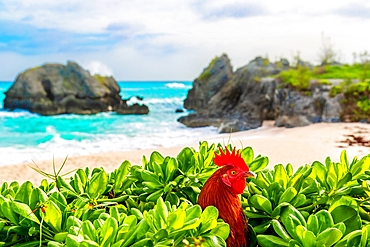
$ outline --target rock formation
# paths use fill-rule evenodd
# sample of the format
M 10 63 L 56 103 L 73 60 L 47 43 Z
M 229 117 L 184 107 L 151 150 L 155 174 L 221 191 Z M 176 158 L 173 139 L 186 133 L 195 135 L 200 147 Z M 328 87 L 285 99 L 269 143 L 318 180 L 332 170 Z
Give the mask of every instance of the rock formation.
M 70 113 L 81 114 L 91 114 L 108 111 L 115 111 L 125 114 L 146 114 L 147 106 L 137 106 L 133 107 L 127 106 L 120 96 L 120 88 L 113 77 L 105 77 L 97 75 L 93 76 L 87 71 L 74 62 L 68 62 L 67 65 L 57 64 L 48 64 L 27 70 L 21 73 L 9 90 L 5 93 L 4 108 L 12 110 L 17 108 L 26 110 L 43 115 L 53 115 Z
M 224 84 L 230 80 L 233 74 L 232 67 L 229 59 L 225 53 L 221 57 L 217 57 L 212 60 L 210 64 L 202 73 L 193 83 L 193 88 L 188 92 L 188 96 L 184 102 L 184 108 L 191 110 L 201 110 L 207 107 L 209 101 L 224 85 Z
M 178 121 L 190 127 L 216 126 L 220 132 L 233 132 L 251 129 L 261 126 L 264 120 L 276 120 L 276 125 L 290 127 L 301 126 L 320 121 L 335 122 L 339 121 L 339 115 L 341 110 L 340 101 L 340 95 L 334 98 L 328 97 L 329 87 L 312 82 L 310 89 L 311 96 L 307 96 L 302 92 L 298 92 L 283 85 L 279 80 L 271 77 L 289 68 L 289 63 L 285 58 L 275 63 L 271 63 L 266 59 L 258 57 L 245 66 L 238 69 L 233 73 L 227 56 L 223 55 L 215 59 L 211 63 L 193 83 L 193 88 L 188 92 L 188 96 L 184 102 L 184 108 L 196 111 L 186 116 L 179 118 Z
M 286 127 L 295 127 L 308 125 L 312 123 L 325 122 L 340 122 L 340 116 L 342 109 L 340 102 L 343 98 L 343 94 L 339 94 L 334 97 L 329 96 L 330 85 L 324 85 L 318 84 L 313 81 L 310 84 L 310 88 L 309 95 L 306 95 L 301 92 L 293 90 L 286 90 L 286 95 L 282 103 L 278 117 L 276 119 L 275 125 L 279 127 L 285 126 Z

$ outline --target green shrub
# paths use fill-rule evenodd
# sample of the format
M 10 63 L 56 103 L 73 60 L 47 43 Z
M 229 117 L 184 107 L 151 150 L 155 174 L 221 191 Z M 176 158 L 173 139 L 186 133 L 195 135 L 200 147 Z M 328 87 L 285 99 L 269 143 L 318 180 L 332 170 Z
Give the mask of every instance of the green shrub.
M 248 193 L 243 194 L 243 202 L 247 210 L 247 215 L 253 228 L 260 246 L 368 246 L 370 242 L 370 215 L 369 191 L 370 179 L 370 155 L 360 159 L 355 158 L 352 162 L 348 161 L 345 150 L 340 156 L 340 162 L 334 162 L 327 158 L 324 164 L 316 161 L 311 165 L 302 166 L 294 173 L 291 165 L 284 166 L 280 164 L 275 166 L 273 170 L 264 170 L 257 173 L 257 177 L 248 183 Z
M 346 81 L 337 86 L 333 86 L 330 91 L 330 96 L 334 97 L 337 93 L 344 93 L 344 98 L 342 102 L 341 102 L 343 109 L 342 108 L 341 118 L 346 121 L 358 121 L 365 120 L 370 121 L 370 81 L 364 81 L 356 83 L 346 82 Z
M 298 66 L 298 68 L 296 69 L 291 69 L 286 71 L 282 71 L 277 77 L 281 79 L 282 83 L 283 83 L 295 89 L 300 91 L 304 91 L 309 89 L 310 81 L 312 77 L 311 70 L 307 67 L 302 66 Z
M 127 161 L 110 174 L 105 172 L 103 168 L 89 169 L 79 169 L 71 173 L 70 179 L 62 178 L 58 173 L 51 177 L 53 181 L 43 180 L 38 187 L 27 181 L 21 185 L 15 181 L 9 184 L 5 182 L 0 187 L 0 246 L 195 246 L 226 246 L 225 240 L 229 233 L 229 226 L 218 218 L 218 210 L 211 206 L 202 211 L 196 203 L 198 194 L 206 180 L 218 168 L 213 164 L 214 152 L 217 146 L 202 142 L 199 147 L 199 151 L 186 147 L 175 157 L 163 157 L 159 152 L 153 152 L 149 159 L 143 157 L 142 166 L 133 166 Z M 255 178 L 249 179 L 247 188 L 241 197 L 242 205 L 248 217 L 252 235 L 252 246 L 368 246 L 370 242 L 370 155 L 349 162 L 344 150 L 340 157 L 340 162 L 334 162 L 328 157 L 324 163 L 316 161 L 311 165 L 304 165 L 294 172 L 291 164 L 284 166 L 280 164 L 271 169 L 267 169 L 268 158 L 259 155 L 255 157 L 252 147 L 248 147 L 241 150 L 242 156 L 256 174 Z

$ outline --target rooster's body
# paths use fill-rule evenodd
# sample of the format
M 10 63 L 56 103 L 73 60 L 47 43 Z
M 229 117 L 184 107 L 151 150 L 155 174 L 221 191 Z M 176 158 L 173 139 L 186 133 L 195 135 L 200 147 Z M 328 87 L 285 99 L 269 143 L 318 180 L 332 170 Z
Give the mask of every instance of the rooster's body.
M 242 208 L 239 196 L 244 191 L 246 184 L 246 177 L 250 177 L 253 176 L 245 162 L 241 157 L 239 153 L 234 150 L 231 154 L 227 148 L 224 154 L 220 148 L 221 154 L 216 156 L 214 160 L 215 164 L 222 167 L 215 172 L 207 181 L 202 189 L 198 199 L 198 203 L 203 209 L 206 207 L 211 205 L 216 207 L 219 212 L 219 217 L 229 224 L 230 228 L 230 234 L 227 240 L 227 246 L 236 247 L 249 247 L 248 230 L 248 224 Z

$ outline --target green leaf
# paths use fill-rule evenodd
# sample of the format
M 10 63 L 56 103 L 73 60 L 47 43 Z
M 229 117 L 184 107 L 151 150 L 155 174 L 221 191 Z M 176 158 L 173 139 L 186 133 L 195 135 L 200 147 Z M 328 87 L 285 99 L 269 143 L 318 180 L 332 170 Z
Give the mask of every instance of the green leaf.
M 361 244 L 362 230 L 357 230 L 352 232 L 347 235 L 346 234 L 347 241 L 347 245 L 345 246 L 359 246 L 360 242 Z
M 283 165 L 281 164 L 274 166 L 274 181 L 277 182 L 285 189 L 287 188 L 288 178 L 286 171 Z
M 202 211 L 200 206 L 199 205 L 195 205 L 191 207 L 185 209 L 186 215 L 184 225 L 181 230 L 180 228 L 179 231 L 180 231 L 197 228 L 201 223 L 200 216 L 201 218 Z
M 80 246 L 80 242 L 77 236 L 69 234 L 68 235 L 66 239 L 66 243 L 65 241 L 66 246 Z
M 292 238 L 290 236 L 285 229 L 278 220 L 274 219 L 271 222 L 271 223 L 276 234 L 280 237 L 286 241 L 290 242 L 288 241 Z
M 336 224 L 332 227 L 336 228 L 341 231 L 344 236 L 346 231 L 346 225 L 342 222 L 340 222 Z
M 19 223 L 18 217 L 12 209 L 11 205 L 11 201 L 7 200 L 9 199 L 4 198 L 3 202 L 0 204 L 1 210 L 5 217 L 11 222 L 16 225 L 20 224 Z M 1 194 L 0 196 L 1 197 Z M 0 199 L 1 201 L 1 198 Z
M 21 216 L 37 223 L 37 224 L 41 224 L 39 220 L 28 205 L 27 204 L 15 201 L 11 201 L 13 202 L 10 202 L 10 206 L 11 206 L 13 211 Z
M 84 240 L 80 243 L 79 247 L 100 247 L 100 245 L 93 241 L 89 240 Z
M 172 204 L 170 205 L 178 205 L 180 204 L 180 200 L 178 196 L 173 192 L 169 192 L 171 193 L 168 193 L 166 197 L 166 201 L 168 201 Z
M 254 152 L 252 148 L 251 147 L 247 147 L 243 149 L 242 148 L 241 155 L 241 156 L 245 161 L 247 165 L 252 163 L 254 158 Z
M 140 173 L 141 171 L 141 176 L 144 181 L 149 182 L 150 182 L 162 185 L 162 184 L 159 180 L 157 176 L 157 175 L 152 172 L 145 170 L 141 170 Z
M 245 213 L 246 211 L 247 218 L 252 218 L 259 219 L 266 218 L 270 218 L 270 216 L 264 213 L 255 212 L 246 210 Z
M 312 165 L 312 166 L 316 171 L 317 180 L 319 181 L 321 185 L 327 188 L 328 188 L 327 185 L 326 179 L 327 175 L 327 168 L 321 163 L 317 161 L 315 161 Z
M 288 242 L 287 241 L 275 236 L 269 235 L 257 235 L 257 239 L 258 243 L 261 247 L 273 247 L 271 246 L 278 247 L 282 247 L 289 246 Z
M 81 180 L 79 175 L 77 174 L 79 173 L 75 173 L 74 175 L 74 179 L 72 180 L 73 182 L 73 187 L 76 192 L 81 194 L 85 192 L 84 190 L 84 186 Z
M 361 242 L 361 246 L 368 246 L 368 245 L 370 241 L 370 225 L 367 225 L 363 227 L 362 230 Z
M 266 212 L 271 215 L 272 213 L 272 205 L 270 201 L 265 197 L 261 195 L 256 194 L 251 197 L 250 196 L 249 202 L 252 206 L 258 209 Z
M 19 189 L 18 190 L 15 196 L 14 200 L 22 203 L 29 204 L 29 200 L 33 189 L 33 185 L 31 182 L 27 181 L 28 182 L 23 183 Z
M 336 207 L 331 213 L 332 216 L 335 223 L 343 222 L 346 226 L 346 230 L 345 234 L 347 234 L 353 231 L 358 230 L 361 228 L 361 219 L 357 211 L 353 208 L 349 206 L 343 205 Z
M 171 240 L 167 238 L 169 238 L 169 236 L 168 231 L 165 229 L 160 229 L 158 232 L 153 235 L 152 239 L 156 240 L 155 241 L 155 242 L 159 242 L 163 240 Z
M 365 171 L 370 170 L 370 156 L 366 156 L 362 158 L 362 159 L 351 165 L 350 170 L 351 173 L 353 177 L 352 179 L 354 180 L 359 178 L 363 175 Z
M 156 208 L 156 213 L 158 213 L 161 218 L 165 221 L 167 221 L 168 214 L 168 210 L 166 205 L 163 200 L 162 197 L 159 197 L 157 201 L 157 204 L 155 208 Z
M 286 189 L 280 197 L 278 204 L 280 204 L 284 202 L 288 202 L 288 203 L 292 201 L 296 196 L 297 195 L 297 191 L 294 187 L 290 187 Z
M 63 213 L 67 205 L 67 201 L 63 194 L 62 193 L 58 191 L 54 191 L 50 196 L 49 199 L 53 201 L 60 209 Z
M 97 233 L 95 228 L 93 224 L 90 220 L 86 220 L 84 221 L 83 221 L 81 226 L 83 234 L 85 235 L 90 239 L 88 240 L 96 241 L 97 239 Z
M 220 237 L 225 240 L 228 238 L 230 231 L 230 226 L 226 223 L 219 223 L 216 227 L 212 229 L 210 233 L 214 235 L 216 235 Z
M 334 226 L 334 222 L 332 217 L 330 213 L 326 210 L 323 209 L 316 213 L 316 216 L 318 220 L 319 224 L 319 233 L 325 230 L 326 229 L 330 228 Z
M 328 228 L 319 234 L 316 239 L 317 243 L 317 246 L 331 246 L 337 242 L 341 239 L 343 235 L 341 231 L 336 228 Z
M 175 174 L 178 169 L 178 164 L 176 159 L 172 158 L 170 158 L 167 163 L 165 167 L 165 182 L 168 183 L 168 182 L 173 180 Z
M 62 192 L 64 191 L 73 195 L 77 195 L 76 191 L 74 189 L 70 184 L 65 181 L 63 177 L 59 176 L 57 176 L 56 181 L 56 185 L 58 189 Z
M 307 201 L 307 196 L 306 198 L 305 194 L 299 194 L 290 202 L 294 207 L 298 208 L 302 206 L 308 204 L 306 203 Z M 311 202 L 310 204 L 312 204 Z
M 99 172 L 94 174 L 90 180 L 88 184 L 87 193 L 89 194 L 90 198 L 96 198 L 103 194 L 107 188 L 108 182 L 108 177 L 107 173 L 103 170 L 102 170 Z
M 254 172 L 257 172 L 262 170 L 268 165 L 269 159 L 266 157 L 262 157 L 262 156 L 258 158 L 257 157 L 254 161 L 253 159 L 253 162 L 249 164 L 249 169 Z
M 207 231 L 216 227 L 217 226 L 218 210 L 213 206 L 210 206 L 206 207 L 202 214 L 200 218 L 202 223 L 201 226 L 200 232 L 203 233 L 207 232 Z
M 62 213 L 59 208 L 54 202 L 50 200 L 49 202 L 45 204 L 44 209 L 45 213 L 41 213 L 44 215 L 44 221 L 54 230 L 58 232 L 61 232 L 62 217 Z
M 113 188 L 116 194 L 117 193 L 121 193 L 122 191 L 123 185 L 125 181 L 128 174 L 129 174 L 130 168 L 131 165 L 129 161 L 124 161 L 120 166 L 115 172 L 115 178 Z
M 292 164 L 288 163 L 286 166 L 287 176 L 290 177 L 293 175 L 293 168 Z
M 303 232 L 303 236 L 302 241 L 304 247 L 316 247 L 316 237 L 313 232 L 312 232 L 308 230 L 307 230 Z
M 65 240 L 68 234 L 68 232 L 61 232 L 56 234 L 55 233 L 53 240 L 55 240 L 57 242 L 65 242 Z
M 109 217 L 104 223 L 101 229 L 100 236 L 102 239 L 100 246 L 105 247 L 105 246 L 108 247 L 115 242 L 115 239 L 117 235 L 118 224 L 117 220 L 112 217 Z
M 145 234 L 148 230 L 148 225 L 145 220 L 141 220 L 136 226 L 131 233 L 131 234 L 128 235 L 128 238 L 125 238 L 125 240 L 123 243 L 122 247 L 126 247 L 131 245 L 135 240 L 139 238 L 139 236 L 144 236 Z
M 211 236 L 207 235 L 205 238 L 206 241 L 203 244 L 202 242 L 202 247 L 225 247 L 226 245 L 226 241 L 217 235 Z
M 319 233 L 319 223 L 318 219 L 316 215 L 313 214 L 309 216 L 307 222 L 307 229 L 311 231 L 316 235 Z
M 49 241 L 47 244 L 48 247 L 63 247 L 66 245 L 58 242 L 53 241 Z
M 253 227 L 253 229 L 256 234 L 260 234 L 265 233 L 268 228 L 270 227 L 271 223 L 271 221 L 267 221 L 265 222 Z
M 67 230 L 73 226 L 75 226 L 79 228 L 83 225 L 82 224 L 81 220 L 76 217 L 71 215 L 72 216 L 70 216 L 67 218 L 66 227 Z
M 177 209 L 176 211 L 171 213 L 168 217 L 167 222 L 168 220 L 168 229 L 175 229 L 173 230 L 181 229 L 184 225 L 186 217 L 186 214 L 184 210 L 182 209 Z
M 153 244 L 150 238 L 147 238 L 143 239 L 139 241 L 132 245 L 130 246 L 133 247 L 141 247 L 143 246 L 148 247 L 153 246 Z
M 164 160 L 164 158 L 159 152 L 155 151 L 153 152 L 152 153 L 150 157 L 150 163 L 154 163 L 155 162 L 159 164 L 162 164 Z
M 134 215 L 140 220 L 142 220 L 144 218 L 142 213 L 139 209 L 135 208 L 131 208 L 131 211 L 130 211 L 132 215 Z

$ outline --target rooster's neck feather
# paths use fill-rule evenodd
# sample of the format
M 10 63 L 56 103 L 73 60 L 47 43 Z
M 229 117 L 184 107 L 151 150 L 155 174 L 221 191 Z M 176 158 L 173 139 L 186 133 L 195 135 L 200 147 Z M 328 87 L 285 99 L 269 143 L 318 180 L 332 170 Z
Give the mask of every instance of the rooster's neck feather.
M 225 222 L 229 224 L 230 228 L 230 234 L 227 240 L 228 246 L 242 247 L 247 246 L 245 231 L 248 227 L 241 205 L 240 199 L 238 195 L 234 193 L 230 187 L 225 184 L 222 180 L 222 175 L 225 171 L 221 168 L 214 173 L 207 181 L 202 189 L 198 199 L 198 203 L 203 209 L 208 206 L 214 206 L 218 209 L 219 213 L 219 218 L 222 218 Z

